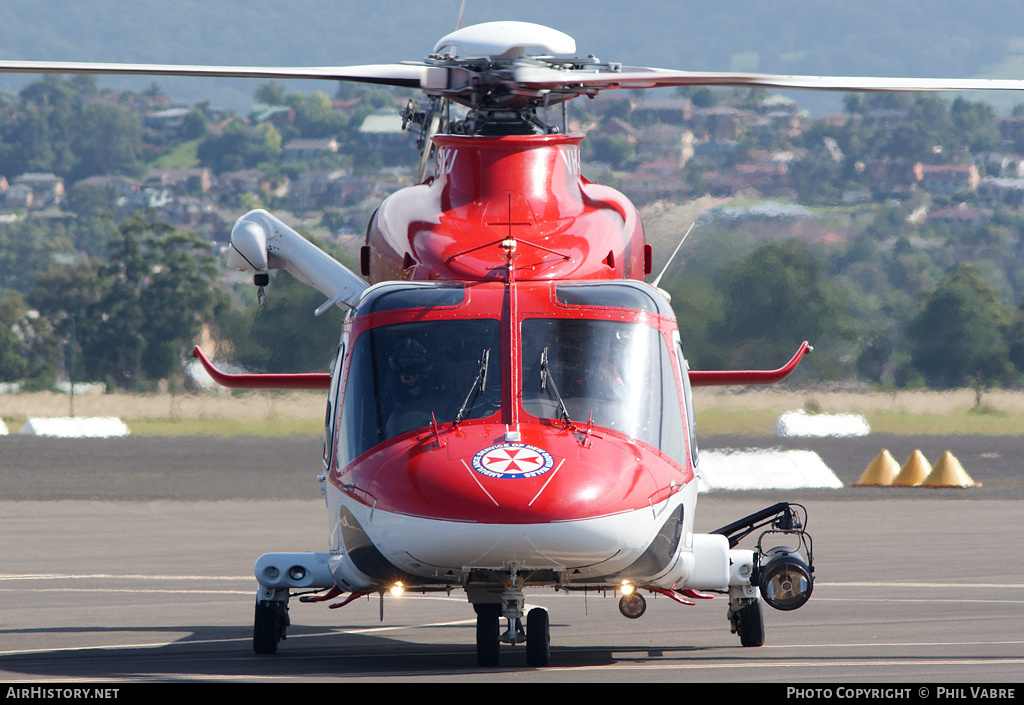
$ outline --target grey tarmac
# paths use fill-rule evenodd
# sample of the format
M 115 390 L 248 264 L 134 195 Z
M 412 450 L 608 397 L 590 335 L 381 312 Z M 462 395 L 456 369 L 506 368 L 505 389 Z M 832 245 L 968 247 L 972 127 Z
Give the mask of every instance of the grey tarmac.
M 274 656 L 256 656 L 250 648 L 255 587 L 251 565 L 262 552 L 285 550 L 325 550 L 328 518 L 315 476 L 320 472 L 318 439 L 197 438 L 169 439 L 68 440 L 0 437 L 0 682 L 11 684 L 64 681 L 109 683 L 165 681 L 622 682 L 931 683 L 1018 683 L 1024 668 L 1024 514 L 1020 500 L 1022 440 L 1008 437 L 906 438 L 876 434 L 860 439 L 831 439 L 797 444 L 773 438 L 704 438 L 703 447 L 813 447 L 848 486 L 884 446 L 901 462 L 916 447 L 930 458 L 951 449 L 981 487 L 966 489 L 868 488 L 707 493 L 697 505 L 697 531 L 708 531 L 777 501 L 788 500 L 807 506 L 818 581 L 809 604 L 794 612 L 765 611 L 766 645 L 746 650 L 729 631 L 722 597 L 687 606 L 652 595 L 646 615 L 635 622 L 619 615 L 614 595 L 534 592 L 527 602 L 548 608 L 552 621 L 552 667 L 532 670 L 520 647 L 503 647 L 500 668 L 481 670 L 475 664 L 473 612 L 461 593 L 361 599 L 342 609 L 293 601 L 289 637 Z

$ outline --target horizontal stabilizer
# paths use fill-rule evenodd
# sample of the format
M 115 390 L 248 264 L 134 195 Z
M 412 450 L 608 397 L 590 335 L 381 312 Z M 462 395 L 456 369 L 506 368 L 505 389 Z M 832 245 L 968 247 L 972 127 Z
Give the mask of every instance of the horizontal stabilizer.
M 327 373 L 271 374 L 228 374 L 216 368 L 197 345 L 193 350 L 192 356 L 197 358 L 213 379 L 219 384 L 228 388 L 247 389 L 325 390 L 330 388 L 331 376 Z
M 716 371 L 689 371 L 689 378 L 692 386 L 715 386 L 772 384 L 783 380 L 793 372 L 805 354 L 810 353 L 813 349 L 806 340 L 787 364 L 775 370 L 738 370 Z

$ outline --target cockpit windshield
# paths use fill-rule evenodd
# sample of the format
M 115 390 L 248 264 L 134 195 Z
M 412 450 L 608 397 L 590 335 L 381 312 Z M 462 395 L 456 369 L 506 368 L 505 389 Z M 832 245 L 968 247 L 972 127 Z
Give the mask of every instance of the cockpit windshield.
M 682 464 L 686 462 L 686 436 L 678 386 L 672 363 L 673 353 L 660 330 L 644 322 L 624 321 L 603 313 L 598 317 L 523 318 L 518 337 L 520 345 L 519 389 L 513 394 L 503 395 L 503 371 L 510 352 L 503 350 L 503 326 L 498 318 L 431 318 L 381 325 L 364 330 L 352 341 L 338 425 L 337 460 L 342 467 L 381 443 L 411 431 L 429 428 L 435 419 L 439 427 L 499 416 L 503 401 L 515 398 L 526 422 L 536 419 L 577 428 L 588 425 L 611 429 L 661 450 L 664 454 Z
M 527 319 L 522 323 L 523 367 L 523 411 L 535 417 L 582 424 L 592 421 L 595 425 L 611 428 L 650 444 L 682 464 L 685 457 L 680 403 L 667 345 L 658 330 L 646 325 L 617 320 L 561 319 Z
M 339 458 L 351 460 L 381 442 L 405 432 L 430 426 L 433 418 L 440 424 L 487 417 L 499 411 L 501 400 L 500 330 L 498 320 L 474 319 L 407 322 L 373 328 L 360 335 L 355 342 L 341 416 L 342 429 L 339 442 Z

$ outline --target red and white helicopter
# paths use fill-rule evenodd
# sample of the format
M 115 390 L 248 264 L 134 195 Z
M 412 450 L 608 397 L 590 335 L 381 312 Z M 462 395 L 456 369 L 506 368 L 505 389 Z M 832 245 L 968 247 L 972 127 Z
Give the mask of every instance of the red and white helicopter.
M 574 39 L 553 29 L 525 22 L 492 22 L 460 29 L 443 38 L 426 60 L 386 65 L 291 69 L 3 61 L 0 71 L 336 79 L 421 89 L 427 98 L 405 110 L 406 125 L 420 129 L 422 155 L 418 184 L 387 197 L 369 222 L 358 275 L 265 211 L 252 211 L 235 222 L 228 264 L 253 273 L 256 286 L 267 285 L 269 269 L 283 268 L 327 297 L 318 314 L 336 305 L 349 309 L 330 373 L 300 375 L 231 375 L 222 373 L 196 348 L 194 353 L 219 382 L 231 387 L 321 389 L 327 392 L 322 476 L 331 527 L 327 552 L 269 553 L 258 558 L 253 647 L 259 653 L 274 653 L 288 626 L 290 598 L 338 607 L 375 592 L 463 590 L 476 612 L 476 648 L 479 665 L 497 665 L 502 644 L 525 644 L 529 665 L 550 663 L 549 614 L 539 607 L 525 612 L 525 589 L 614 591 L 627 618 L 642 616 L 648 591 L 688 605 L 717 593 L 727 596 L 729 622 L 745 647 L 764 643 L 761 602 L 785 611 L 801 607 L 813 592 L 813 554 L 802 506 L 782 502 L 707 534 L 694 533 L 699 463 L 690 386 L 767 384 L 784 379 L 810 349 L 805 342 L 786 365 L 773 371 L 690 371 L 675 318 L 665 292 L 643 280 L 652 272 L 652 256 L 637 209 L 619 192 L 587 180 L 581 172 L 580 136 L 544 121 L 541 109 L 609 89 L 696 85 L 792 88 L 845 91 L 1023 89 L 1022 81 L 806 77 L 690 72 L 628 67 L 577 57 Z M 739 549 L 740 540 L 760 531 L 754 548 Z

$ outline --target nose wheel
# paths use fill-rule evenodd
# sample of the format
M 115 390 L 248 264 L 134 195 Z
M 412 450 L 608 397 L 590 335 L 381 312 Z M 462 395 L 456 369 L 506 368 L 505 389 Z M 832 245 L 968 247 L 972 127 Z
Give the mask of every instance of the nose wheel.
M 527 664 L 533 667 L 541 667 L 548 666 L 550 661 L 550 636 L 548 612 L 541 608 L 534 608 L 527 614 Z
M 500 604 L 480 604 L 475 606 L 477 614 L 476 631 L 476 648 L 478 665 L 482 667 L 494 667 L 498 665 L 500 654 L 500 629 L 499 622 L 501 610 Z
M 479 604 L 474 606 L 477 614 L 476 629 L 476 648 L 478 665 L 482 667 L 495 667 L 499 665 L 500 657 L 500 646 L 503 641 L 510 644 L 521 643 L 524 635 L 520 620 L 509 621 L 509 628 L 503 636 L 499 625 L 503 612 L 501 604 Z M 544 667 L 550 664 L 550 638 L 549 617 L 547 611 L 541 608 L 533 608 L 527 615 L 525 636 L 528 665 L 532 667 Z

